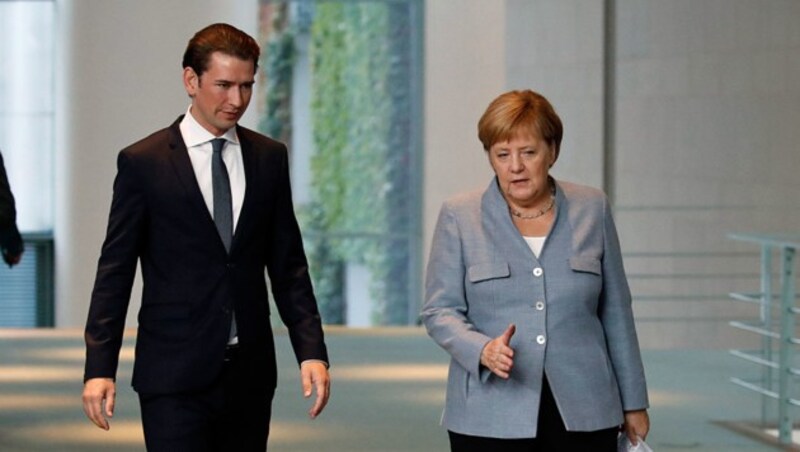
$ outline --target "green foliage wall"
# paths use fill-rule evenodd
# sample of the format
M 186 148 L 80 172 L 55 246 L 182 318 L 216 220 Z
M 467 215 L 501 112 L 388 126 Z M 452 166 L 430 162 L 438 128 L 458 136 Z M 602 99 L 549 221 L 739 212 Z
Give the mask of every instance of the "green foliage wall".
M 311 110 L 314 150 L 311 160 L 311 202 L 297 208 L 306 243 L 306 249 L 322 316 L 326 323 L 345 323 L 344 275 L 347 263 L 363 264 L 370 270 L 369 292 L 372 304 L 371 320 L 376 324 L 409 324 L 409 247 L 413 205 L 409 196 L 410 146 L 410 96 L 409 8 L 403 2 L 326 2 L 315 2 L 311 33 L 310 53 L 312 74 Z M 271 30 L 262 64 L 267 74 L 266 114 L 261 126 L 262 131 L 285 142 L 290 140 L 292 68 L 295 56 L 295 34 L 288 24 L 286 3 L 273 3 Z
M 277 3 L 272 6 L 272 31 L 269 36 L 259 64 L 265 74 L 266 85 L 265 92 L 265 112 L 259 125 L 259 130 L 267 135 L 285 143 L 290 142 L 291 138 L 291 102 L 293 67 L 295 59 L 295 50 L 294 37 L 288 24 L 288 3 Z
M 406 192 L 408 187 L 408 136 L 398 136 L 398 125 L 408 124 L 408 78 L 398 80 L 398 73 L 407 72 L 407 56 L 397 54 L 399 41 L 407 41 L 406 35 L 398 34 L 392 19 L 402 22 L 403 17 L 392 17 L 397 7 L 387 2 L 324 2 L 318 4 L 312 28 L 313 101 L 312 112 L 316 153 L 312 160 L 314 209 L 313 217 L 332 240 L 325 242 L 326 255 L 344 262 L 364 264 L 370 269 L 372 276 L 369 286 L 373 307 L 372 317 L 375 324 L 408 324 L 408 209 Z

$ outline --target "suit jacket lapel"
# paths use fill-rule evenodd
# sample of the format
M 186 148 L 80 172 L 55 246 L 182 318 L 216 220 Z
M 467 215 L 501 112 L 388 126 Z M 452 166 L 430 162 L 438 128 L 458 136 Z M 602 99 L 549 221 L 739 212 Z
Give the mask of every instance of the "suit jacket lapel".
M 498 229 L 498 237 L 503 237 L 506 242 L 508 237 L 513 237 L 513 241 L 507 251 L 513 253 L 523 252 L 525 257 L 538 262 L 540 259 L 535 256 L 514 224 L 508 209 L 508 205 L 501 192 L 495 176 L 482 196 L 482 207 L 485 213 L 483 218 L 488 219 L 489 223 Z M 554 181 L 556 185 L 556 214 L 551 227 L 540 257 L 543 254 L 552 233 L 555 229 L 560 217 L 561 205 L 564 203 L 563 194 L 558 187 L 558 183 Z
M 523 253 L 525 259 L 536 259 L 525 242 L 512 220 L 509 212 L 507 203 L 504 198 L 498 185 L 497 178 L 493 178 L 482 197 L 482 208 L 484 212 L 484 221 L 489 221 L 485 228 L 486 231 L 498 238 L 497 242 L 503 250 L 503 252 L 512 255 Z M 510 243 L 508 238 L 512 238 Z
M 204 200 L 185 144 L 182 137 L 179 127 L 180 122 L 184 116 L 180 116 L 169 128 L 169 144 L 170 148 L 169 159 L 180 183 L 186 191 L 191 201 L 192 208 L 197 211 L 198 218 L 207 223 L 213 230 L 214 234 L 217 238 L 220 246 L 224 248 L 221 238 L 219 238 L 213 218 Z
M 231 247 L 231 253 L 236 249 L 238 241 L 241 241 L 241 236 L 245 235 L 244 231 L 249 223 L 248 220 L 252 210 L 252 204 L 254 199 L 253 192 L 256 188 L 256 157 L 252 142 L 248 139 L 247 135 L 240 126 L 237 125 L 237 134 L 239 141 L 245 173 L 245 193 L 239 217 L 235 229 Z

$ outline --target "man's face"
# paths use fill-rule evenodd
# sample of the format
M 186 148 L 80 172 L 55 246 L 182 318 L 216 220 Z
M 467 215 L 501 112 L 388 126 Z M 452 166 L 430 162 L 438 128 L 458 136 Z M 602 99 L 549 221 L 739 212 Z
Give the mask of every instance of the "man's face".
M 184 69 L 183 78 L 186 91 L 192 99 L 191 114 L 201 125 L 215 136 L 219 136 L 235 125 L 245 112 L 251 98 L 254 81 L 255 69 L 253 61 L 240 59 L 236 57 L 219 52 L 213 52 L 209 60 L 208 68 L 198 77 L 195 71 L 189 67 Z

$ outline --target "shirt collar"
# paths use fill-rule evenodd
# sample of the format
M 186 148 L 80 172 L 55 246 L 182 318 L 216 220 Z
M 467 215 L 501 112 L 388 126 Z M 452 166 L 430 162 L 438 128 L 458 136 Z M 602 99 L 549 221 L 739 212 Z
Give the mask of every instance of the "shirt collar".
M 215 136 L 197 122 L 191 113 L 191 104 L 180 124 L 181 133 L 187 148 L 198 146 L 208 142 L 218 137 Z M 234 143 L 239 144 L 238 137 L 236 133 L 236 127 L 232 127 L 219 137 Z

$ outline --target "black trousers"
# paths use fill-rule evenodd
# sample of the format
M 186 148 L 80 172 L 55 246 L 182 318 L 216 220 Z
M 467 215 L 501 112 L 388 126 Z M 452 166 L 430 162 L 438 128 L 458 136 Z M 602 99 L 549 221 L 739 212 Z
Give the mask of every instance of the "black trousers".
M 585 432 L 571 432 L 566 430 L 550 388 L 545 376 L 543 382 L 536 438 L 512 439 L 506 439 L 479 437 L 461 434 L 449 431 L 450 443 L 452 452 L 483 452 L 487 451 L 510 452 L 591 451 L 596 452 L 616 452 L 618 431 L 617 427 L 595 431 Z
M 229 351 L 222 374 L 211 387 L 200 391 L 176 394 L 139 394 L 145 441 L 148 452 L 213 452 L 266 451 L 274 385 L 256 386 L 241 383 L 249 379 L 243 377 L 247 371 L 247 362 L 238 355 L 238 349 Z

